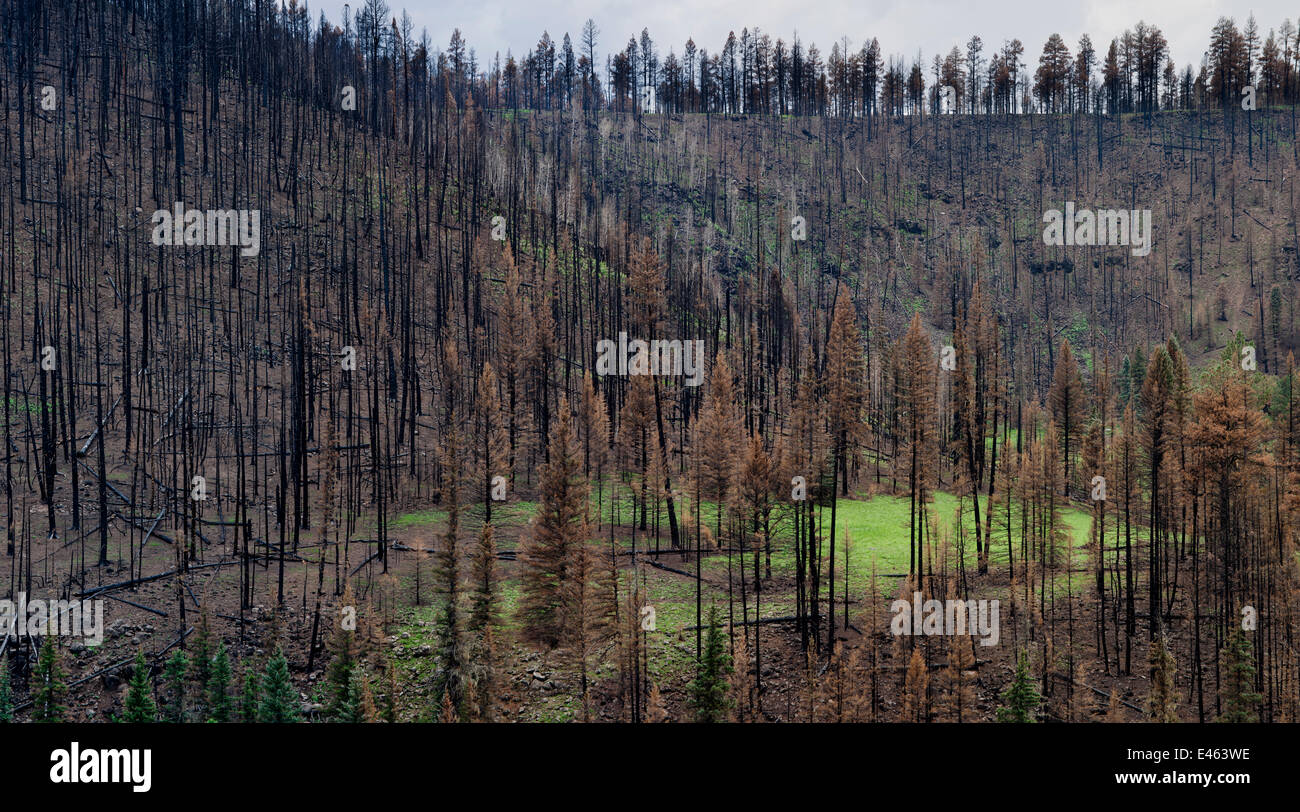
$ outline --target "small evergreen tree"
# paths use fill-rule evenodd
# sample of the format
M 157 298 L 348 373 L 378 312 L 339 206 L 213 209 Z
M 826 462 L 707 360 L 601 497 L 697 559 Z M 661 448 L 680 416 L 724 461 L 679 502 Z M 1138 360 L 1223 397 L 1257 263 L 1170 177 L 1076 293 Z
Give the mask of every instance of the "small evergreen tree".
M 164 667 L 164 677 L 168 687 L 169 697 L 166 707 L 166 716 L 168 721 L 175 722 L 185 722 L 185 710 L 186 677 L 190 662 L 184 651 L 178 649 L 175 654 L 167 661 Z
M 274 654 L 268 662 L 263 679 L 263 688 L 258 713 L 258 720 L 263 723 L 289 723 L 299 721 L 300 715 L 298 697 L 290 679 L 288 663 L 281 649 L 277 648 Z
M 357 699 L 352 689 L 353 681 L 353 672 L 358 668 L 358 649 L 355 631 L 346 629 L 340 621 L 336 626 L 330 644 L 333 656 L 326 673 L 329 695 L 326 713 L 331 720 L 343 722 L 354 721 Z M 348 584 L 343 597 L 343 605 L 352 605 L 351 588 Z
M 904 679 L 904 692 L 903 701 L 905 722 L 923 722 L 928 720 L 930 713 L 929 688 L 929 670 L 919 647 L 914 647 L 910 656 Z
M 1011 684 L 1002 695 L 1004 706 L 996 710 L 997 721 L 1007 723 L 1030 723 L 1035 721 L 1034 714 L 1041 701 L 1041 697 L 1034 687 L 1030 673 L 1027 653 L 1023 648 L 1018 654 L 1015 676 Z
M 1237 628 L 1223 648 L 1222 657 L 1225 662 L 1225 673 L 1222 691 L 1224 710 L 1217 721 L 1232 723 L 1250 723 L 1259 721 L 1257 707 L 1262 698 L 1260 693 L 1253 691 L 1256 672 L 1251 642 L 1243 630 Z
M 1118 690 L 1113 687 L 1109 697 L 1106 719 L 1107 723 L 1119 723 L 1124 721 L 1124 712 L 1119 697 Z
M 969 682 L 966 677 L 966 672 L 975 666 L 975 658 L 970 646 L 968 638 L 961 636 L 948 637 L 948 658 L 946 704 L 951 721 L 963 722 L 974 702 L 974 696 Z
M 35 687 L 33 702 L 32 721 L 40 723 L 63 721 L 66 708 L 63 704 L 67 691 L 58 653 L 52 636 L 47 635 L 44 639 L 36 670 L 33 676 Z
M 710 607 L 708 632 L 702 657 L 697 668 L 697 675 L 690 685 L 689 703 L 694 711 L 697 722 L 724 722 L 734 702 L 728 694 L 728 677 L 732 672 L 731 659 L 725 648 L 724 638 L 717 620 L 717 605 Z
M 327 717 L 330 721 L 342 723 L 355 723 L 361 721 L 360 714 L 360 685 L 358 681 L 358 675 L 363 671 L 359 663 L 352 666 L 347 673 L 347 683 L 341 687 L 340 692 L 335 696 L 327 710 Z
M 134 672 L 130 681 L 128 692 L 124 705 L 124 713 L 120 721 L 131 723 L 157 722 L 157 707 L 152 694 L 152 684 L 147 663 L 143 651 L 138 651 L 134 666 Z
M 211 633 L 207 608 L 204 606 L 200 608 L 200 615 L 192 643 L 192 657 L 189 664 L 189 677 L 194 689 L 193 693 L 200 706 L 200 712 L 206 713 L 207 709 L 203 707 L 211 677 L 212 659 L 213 654 Z
M 13 699 L 9 673 L 8 658 L 6 654 L 0 657 L 0 723 L 10 722 L 13 718 Z
M 228 653 L 222 641 L 213 660 L 209 679 L 206 687 L 207 697 L 207 717 L 209 721 L 225 723 L 230 720 L 231 703 L 228 692 L 231 670 Z
M 258 709 L 260 702 L 260 679 L 255 668 L 250 664 L 245 667 L 242 692 L 239 706 L 240 717 L 243 722 L 258 722 Z
M 668 721 L 669 716 L 667 710 L 664 705 L 662 696 L 657 683 L 652 682 L 650 690 L 648 694 L 646 718 L 649 723 L 660 723 Z
M 444 692 L 442 698 L 441 710 L 437 718 L 438 722 L 446 724 L 456 724 L 459 720 L 459 715 L 456 711 L 450 697 L 450 693 Z
M 356 723 L 371 723 L 377 721 L 378 714 L 365 666 L 359 663 L 352 669 L 350 689 L 350 718 L 341 721 L 346 721 Z

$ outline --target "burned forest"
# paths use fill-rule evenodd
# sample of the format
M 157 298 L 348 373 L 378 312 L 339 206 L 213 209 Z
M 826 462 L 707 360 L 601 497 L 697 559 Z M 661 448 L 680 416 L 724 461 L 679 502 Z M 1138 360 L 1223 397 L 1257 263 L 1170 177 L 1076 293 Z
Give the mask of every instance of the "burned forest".
M 1300 722 L 1300 319 L 1300 35 L 1291 20 L 1222 18 L 1202 30 L 1197 65 L 1178 66 L 1158 25 L 1129 19 L 1079 40 L 1020 41 L 1011 17 L 937 55 L 872 35 L 867 17 L 833 44 L 742 25 L 723 42 L 659 41 L 639 19 L 567 20 L 498 52 L 455 29 L 424 29 L 382 0 L 323 10 L 267 0 L 0 0 L 0 346 L 3 350 L 0 612 L 0 722 Z

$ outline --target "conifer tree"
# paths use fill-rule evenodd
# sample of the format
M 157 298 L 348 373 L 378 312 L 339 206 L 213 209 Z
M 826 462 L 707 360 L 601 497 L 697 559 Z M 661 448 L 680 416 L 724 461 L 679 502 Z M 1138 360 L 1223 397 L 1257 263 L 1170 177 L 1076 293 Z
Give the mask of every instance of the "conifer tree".
M 1149 355 L 1144 343 L 1139 343 L 1126 361 L 1127 374 L 1123 382 L 1121 396 L 1125 403 L 1133 402 L 1136 410 L 1141 410 L 1141 401 L 1139 395 L 1147 375 L 1147 367 Z
M 353 672 L 358 664 L 358 648 L 355 630 L 345 628 L 341 620 L 336 621 L 329 647 L 332 653 L 332 658 L 326 670 L 329 698 L 326 708 L 327 717 L 336 721 L 349 721 L 343 717 L 350 714 L 350 710 L 356 703 L 351 689 Z M 345 585 L 341 606 L 350 606 L 355 605 L 351 584 Z
M 642 568 L 639 564 L 631 573 L 626 587 L 619 589 L 621 605 L 618 611 L 618 623 L 617 646 L 619 669 L 619 696 L 622 721 L 637 723 L 643 721 L 645 714 L 645 693 L 648 687 L 646 632 L 641 629 L 640 611 L 642 604 Z M 611 582 L 617 583 L 617 572 L 611 572 Z
M 587 541 L 579 540 L 572 549 L 563 587 L 565 622 L 564 640 L 570 660 L 578 672 L 580 695 L 583 711 L 583 721 L 590 721 L 590 691 L 589 678 L 593 665 L 592 659 L 600 647 L 613 636 L 616 630 L 614 614 L 614 586 L 610 579 L 611 568 L 602 566 L 597 553 Z
M 258 721 L 264 723 L 288 723 L 300 721 L 299 699 L 290 677 L 288 663 L 281 648 L 277 647 L 274 654 L 268 661 L 262 681 L 262 690 L 257 713 Z
M 1259 721 L 1258 706 L 1262 698 L 1261 694 L 1254 691 L 1256 670 L 1251 642 L 1242 629 L 1236 628 L 1225 645 L 1221 657 L 1224 663 L 1224 677 L 1221 690 L 1223 709 L 1218 721 L 1233 723 L 1247 723 Z
M 1002 694 L 1003 706 L 997 709 L 997 721 L 1005 723 L 1026 723 L 1035 721 L 1035 713 L 1042 699 L 1034 686 L 1030 672 L 1027 652 L 1022 648 L 1018 653 L 1015 673 L 1012 683 Z
M 532 430 L 531 408 L 526 408 L 525 374 L 526 352 L 503 352 L 501 359 L 501 375 L 506 397 L 506 419 L 509 457 L 506 467 L 509 472 L 508 478 L 513 486 L 526 450 L 528 433 Z M 514 348 L 531 347 L 536 330 L 531 306 L 520 290 L 523 281 L 508 244 L 504 250 L 502 260 L 505 266 L 505 277 L 500 304 L 501 340 L 503 346 Z
M 871 676 L 868 672 L 865 677 L 861 658 L 863 651 L 862 647 L 855 646 L 845 655 L 841 671 L 843 678 L 843 715 L 846 721 L 855 723 L 870 721 L 873 703 L 872 694 Z
M 489 523 L 485 523 L 481 530 L 472 561 L 471 574 L 473 590 L 471 597 L 471 605 L 466 627 L 471 634 L 480 634 L 491 624 L 497 622 L 498 583 L 499 577 L 496 570 L 496 549 L 493 526 Z
M 618 416 L 617 446 L 620 457 L 619 461 L 634 498 L 633 512 L 638 529 L 644 531 L 647 527 L 648 505 L 655 454 L 653 441 L 654 419 L 654 389 L 649 375 L 636 375 L 631 377 L 624 402 Z
M 930 705 L 929 696 L 929 674 L 921 646 L 913 646 L 906 670 L 903 701 L 904 719 L 909 722 L 928 722 Z
M 7 3 L 0 85 L 24 98 L 3 124 L 22 182 L 8 192 L 0 273 L 4 310 L 5 541 L 11 594 L 36 577 L 55 590 L 96 583 L 82 541 L 97 536 L 101 566 L 115 540 L 129 557 L 126 586 L 171 579 L 179 646 L 145 658 L 133 710 L 151 700 L 162 719 L 257 719 L 264 658 L 235 664 L 201 604 L 196 635 L 185 638 L 190 562 L 238 566 L 238 578 L 203 579 L 245 620 L 269 593 L 272 555 L 279 551 L 278 603 L 285 608 L 286 559 L 303 565 L 304 678 L 316 670 L 326 572 L 336 596 L 359 573 L 395 614 L 389 550 L 413 550 L 416 604 L 434 594 L 436 665 L 399 713 L 398 670 L 369 655 L 365 628 L 334 649 L 321 689 L 334 717 L 363 718 L 372 687 L 387 718 L 490 719 L 516 629 L 493 622 L 503 568 L 522 579 L 523 640 L 559 649 L 587 701 L 602 663 L 588 604 L 617 616 L 619 669 L 634 720 L 659 716 L 637 614 L 659 554 L 663 505 L 681 561 L 672 476 L 694 480 L 696 664 L 703 662 L 710 546 L 727 549 L 725 617 L 737 705 L 761 714 L 762 646 L 799 643 L 817 657 L 818 715 L 850 718 L 851 669 L 835 644 L 851 605 L 841 498 L 861 489 L 910 497 L 908 586 L 933 597 L 971 595 L 964 545 L 973 526 L 981 590 L 1016 601 L 1015 631 L 1032 639 L 1033 687 L 1045 693 L 1058 668 L 1071 715 L 1083 676 L 1130 692 L 1134 644 L 1147 624 L 1154 717 L 1300 720 L 1300 393 L 1287 352 L 1299 339 L 1288 235 L 1297 203 L 1286 194 L 1297 160 L 1276 110 L 1250 116 L 1246 169 L 1235 164 L 1235 118 L 1226 116 L 1227 165 L 1169 201 L 1184 202 L 1167 235 L 1187 287 L 1150 262 L 1108 262 L 1103 251 L 1048 252 L 1073 274 L 1029 273 L 998 209 L 1062 197 L 1082 182 L 1061 163 L 1096 147 L 1098 168 L 1082 185 L 1105 186 L 1143 149 L 1149 196 L 1188 156 L 1084 127 L 1061 139 L 1054 118 L 984 128 L 987 144 L 960 136 L 946 178 L 932 178 L 943 141 L 970 128 L 935 117 L 929 132 L 875 121 L 877 96 L 891 118 L 924 111 L 924 91 L 952 85 L 968 112 L 1017 113 L 1034 93 L 1015 40 L 981 66 L 979 41 L 934 62 L 935 82 L 871 44 L 859 54 L 771 42 L 749 29 L 716 54 L 658 61 L 648 33 L 610 61 L 607 89 L 596 79 L 594 22 L 584 33 L 586 65 L 556 64 L 549 34 L 526 58 L 481 71 L 458 32 L 445 58 L 416 43 L 373 1 L 358 28 L 306 25 L 303 3 L 98 3 L 68 26 L 33 2 Z M 1162 73 L 1163 35 L 1145 24 L 1115 40 L 1102 67 L 1085 38 L 1072 65 L 1055 37 L 1042 76 L 1044 106 L 1121 113 L 1134 107 L 1215 108 L 1256 77 L 1271 107 L 1298 99 L 1296 27 L 1285 21 L 1279 43 L 1221 20 L 1201 78 Z M 265 208 L 282 194 L 297 210 L 301 186 L 311 215 L 266 235 L 267 258 L 216 268 L 229 251 L 158 250 L 79 221 L 114 211 L 140 221 L 162 194 Z M 962 717 L 965 646 L 946 646 L 907 635 L 889 669 L 912 718 Z M 595 373 L 602 337 L 706 341 L 717 358 L 704 391 L 679 376 Z M 31 695 L 37 720 L 73 715 L 58 637 L 21 656 L 22 698 L 0 673 L 0 715 Z M 358 158 L 311 174 L 336 153 L 339 117 L 289 85 L 331 91 L 338 79 L 368 79 Z M 654 136 L 600 115 L 657 81 L 663 110 L 745 113 L 697 122 L 664 115 Z M 1067 512 L 1086 475 L 1109 474 L 1107 501 L 1092 502 L 1091 568 L 1072 569 Z M 510 564 L 491 482 L 502 475 L 542 509 Z M 391 546 L 389 516 L 427 502 L 433 488 L 451 531 Z M 204 460 L 221 460 L 221 500 L 194 505 L 182 488 Z M 234 75 L 260 85 L 238 105 L 185 105 Z M 784 230 L 795 196 L 818 208 L 809 251 Z M 159 36 L 108 60 L 138 6 Z M 804 130 L 753 123 L 770 109 L 828 116 Z M 668 178 L 702 187 L 685 206 L 640 191 Z M 993 521 L 1006 533 L 1007 579 L 987 583 Z M 175 567 L 147 554 L 164 518 L 176 520 Z M 613 601 L 592 597 L 597 569 L 632 570 Z M 35 116 L 33 82 L 67 77 L 55 108 Z M 97 161 L 91 172 L 65 172 L 64 132 Z M 926 328 L 951 331 L 958 366 L 940 365 Z M 1190 114 L 1160 122 L 1173 133 L 1213 131 L 1217 119 Z M 156 124 L 165 134 L 158 161 L 129 160 Z M 95 692 L 98 654 L 83 656 L 77 697 Z M 766 625 L 760 610 L 793 605 L 796 629 Z M 1242 636 L 1234 614 L 1256 604 L 1268 623 Z M 175 223 L 167 242 L 228 242 Z M 509 243 L 484 230 L 486 209 L 507 214 Z M 227 155 L 273 156 L 253 172 L 230 171 Z M 548 445 L 567 420 L 577 464 Z M 108 454 L 132 484 L 129 498 L 109 484 Z M 801 189 L 778 191 L 777 172 L 802 166 Z M 470 513 L 484 519 L 477 546 L 457 534 Z M 931 516 L 938 495 L 958 501 L 955 522 Z M 561 109 L 578 100 L 586 117 L 580 138 Z M 864 140 L 840 139 L 858 111 L 867 116 Z M 776 546 L 778 571 L 759 578 L 759 553 Z M 999 173 L 1027 154 L 1050 171 Z M 1226 330 L 1233 334 L 1218 365 L 1202 359 Z M 216 520 L 221 539 L 201 546 L 195 527 Z M 1096 594 L 1078 595 L 1072 572 L 1091 574 Z M 879 674 L 874 628 L 859 648 Z M 489 115 L 484 110 L 522 107 L 560 115 Z M 1080 214 L 1080 224 L 1102 236 L 1106 215 Z M 49 195 L 27 189 L 28 164 L 38 184 L 58 178 Z M 59 365 L 29 363 L 48 340 Z M 935 203 L 950 191 L 961 174 L 961 206 Z M 679 207 L 691 222 L 683 233 L 664 215 Z M 38 495 L 43 532 L 25 526 Z M 308 265 L 336 271 L 310 285 Z M 99 103 L 99 133 L 82 118 Z M 96 449 L 98 472 L 76 459 Z M 633 193 L 602 202 L 611 184 Z M 884 517 L 885 503 L 853 507 Z
M 120 721 L 132 723 L 158 722 L 156 702 L 153 697 L 152 681 L 149 666 L 142 651 L 138 651 L 124 706 L 124 713 Z
M 1240 604 L 1243 592 L 1249 591 L 1246 537 L 1251 535 L 1249 516 L 1261 508 L 1252 506 L 1252 489 L 1268 487 L 1265 473 L 1274 463 L 1265 452 L 1269 432 L 1267 420 L 1260 407 L 1260 399 L 1251 382 L 1237 365 L 1220 362 L 1206 372 L 1203 387 L 1192 396 L 1193 417 L 1187 426 L 1186 437 L 1191 460 L 1187 467 L 1191 479 L 1205 494 L 1205 534 L 1212 555 L 1208 563 L 1215 573 L 1220 593 L 1216 599 L 1230 605 Z M 1227 638 L 1230 632 L 1224 628 L 1220 634 Z
M 1068 496 L 1072 469 L 1072 450 L 1081 434 L 1087 412 L 1087 396 L 1069 340 L 1063 338 L 1056 359 L 1056 364 L 1048 397 L 1052 417 L 1057 427 L 1064 470 L 1061 495 Z
M 230 721 L 231 703 L 229 692 L 229 684 L 231 676 L 231 667 L 227 650 L 222 640 L 218 646 L 216 654 L 213 659 L 211 671 L 206 690 L 207 701 L 206 708 L 208 721 L 223 723 Z
M 456 710 L 453 704 L 449 693 L 442 694 L 442 702 L 435 719 L 438 723 L 445 724 L 454 724 L 460 721 L 459 715 Z
M 947 681 L 946 702 L 950 720 L 959 723 L 965 721 L 967 715 L 972 711 L 974 703 L 973 691 L 965 672 L 974 667 L 975 658 L 971 649 L 971 638 L 959 635 L 954 635 L 947 638 L 948 647 Z M 959 608 L 959 613 L 965 608 Z
M 697 722 L 720 722 L 726 720 L 734 704 L 728 693 L 728 678 L 733 670 L 730 656 L 725 649 L 725 642 L 717 616 L 717 606 L 712 605 L 709 612 L 708 628 L 703 655 L 697 667 L 697 672 L 689 687 L 689 701 Z
M 240 719 L 246 723 L 257 722 L 259 713 L 261 680 L 256 668 L 251 663 L 247 663 L 245 667 L 239 707 Z
M 697 457 L 696 467 L 698 511 L 702 510 L 704 500 L 714 499 L 715 517 L 714 541 L 722 546 L 724 515 L 728 514 L 735 485 L 738 447 L 744 434 L 740 411 L 736 403 L 733 376 L 723 351 L 720 347 L 710 376 L 709 386 L 700 415 L 693 429 L 693 454 Z M 696 566 L 696 648 L 697 660 L 701 657 L 703 632 L 702 605 L 702 550 L 697 549 Z M 728 621 L 732 620 L 731 579 L 731 553 L 728 551 Z
M 980 574 L 987 574 L 991 548 L 992 505 L 996 492 L 999 440 L 997 428 L 1003 401 L 1003 391 L 998 320 L 992 309 L 982 282 L 976 281 L 973 286 L 961 336 L 971 357 L 968 361 L 962 362 L 963 349 L 957 348 L 959 368 L 954 394 L 960 408 L 958 422 L 966 425 L 962 433 L 965 439 L 968 476 L 976 522 L 976 541 Z M 979 489 L 986 478 L 987 482 L 983 532 L 978 527 L 981 513 Z M 981 247 L 976 247 L 977 262 L 983 262 L 984 253 Z
M 331 704 L 328 717 L 331 722 L 350 724 L 361 721 L 360 714 L 360 690 L 362 681 L 358 679 L 363 667 L 358 663 L 348 671 L 348 681 L 341 695 Z
M 829 429 L 833 444 L 832 492 L 828 563 L 828 650 L 833 650 L 835 641 L 835 554 L 837 510 L 836 485 L 840 496 L 849 496 L 850 453 L 865 436 L 866 423 L 861 418 L 866 396 L 865 364 L 855 308 L 848 287 L 841 282 L 838 289 L 827 343 L 825 381 L 828 404 Z
M 657 683 L 652 682 L 647 699 L 647 704 L 646 721 L 652 723 L 659 723 L 668 721 L 669 715 L 664 705 L 662 695 Z
M 354 703 L 355 709 L 352 717 L 349 721 L 360 723 L 375 723 L 378 719 L 378 713 L 366 668 L 364 663 L 359 663 L 353 670 L 351 692 L 355 699 Z
M 40 723 L 59 722 L 64 720 L 66 708 L 63 704 L 67 691 L 59 654 L 55 646 L 53 636 L 48 634 L 44 639 L 36 669 L 33 675 L 33 700 L 32 721 Z
M 174 722 L 184 722 L 186 713 L 186 673 L 190 664 L 184 650 L 178 650 L 166 662 L 164 668 L 164 677 L 168 690 L 168 700 L 166 704 L 166 713 L 167 721 Z
M 564 590 L 573 550 L 587 539 L 587 486 L 580 473 L 580 465 L 570 419 L 567 399 L 561 399 L 558 419 L 553 422 L 549 448 L 549 461 L 542 466 L 539 504 L 533 526 L 522 539 L 519 558 L 523 565 L 520 602 L 518 614 L 525 640 L 554 649 L 564 638 L 567 619 Z
M 482 493 L 486 522 L 491 522 L 493 502 L 492 485 L 494 477 L 502 476 L 509 480 L 509 439 L 498 393 L 498 382 L 492 364 L 486 361 L 478 382 L 475 415 L 479 440 L 476 449 L 479 458 L 478 463 L 483 478 Z
M 661 260 L 651 246 L 649 239 L 643 238 L 633 251 L 626 279 L 631 321 L 643 340 L 657 338 L 666 310 L 667 302 L 665 292 L 664 268 Z
M 735 401 L 733 376 L 723 352 L 719 349 L 711 371 L 708 390 L 694 428 L 694 450 L 699 456 L 699 464 L 702 498 L 712 500 L 717 504 L 715 538 L 721 541 L 722 519 L 734 480 L 735 456 L 741 435 L 741 424 Z
M 918 585 L 923 569 L 923 534 L 926 524 L 926 504 L 929 498 L 929 485 L 933 476 L 934 424 L 934 370 L 937 364 L 919 313 L 915 313 L 898 351 L 898 407 L 902 412 L 903 447 L 908 455 L 906 469 L 909 479 L 909 574 Z
M 1124 721 L 1124 710 L 1120 700 L 1118 690 L 1113 687 L 1109 696 L 1105 722 L 1110 723 L 1120 723 Z
M 1041 563 L 1045 566 L 1039 574 L 1046 579 L 1046 569 L 1068 566 L 1069 538 L 1068 529 L 1061 514 L 1061 508 L 1067 504 L 1060 485 L 1064 468 L 1057 458 L 1062 446 L 1059 440 L 1059 431 L 1055 420 L 1049 418 L 1042 441 L 1031 441 L 1030 447 L 1039 455 L 1035 466 L 1040 475 L 1036 478 L 1038 488 L 1037 500 L 1041 513 Z M 1044 608 L 1042 601 L 1050 591 L 1044 588 L 1040 592 L 1040 609 Z
M 0 723 L 11 722 L 14 714 L 13 695 L 9 671 L 8 654 L 0 655 Z
M 600 482 L 608 458 L 610 426 L 608 412 L 605 401 L 596 391 L 590 371 L 584 373 L 582 391 L 578 412 L 578 433 L 582 448 L 584 472 L 592 482 Z
M 204 712 L 202 707 L 206 700 L 206 695 L 211 676 L 213 649 L 208 610 L 205 603 L 201 608 L 192 643 L 192 656 L 189 662 L 189 677 L 195 689 L 194 693 L 200 707 L 200 712 Z
M 745 511 L 744 516 L 749 534 L 756 536 L 765 531 L 769 514 L 771 510 L 773 478 L 771 457 L 763 446 L 762 439 L 756 434 L 751 434 L 739 459 L 735 474 L 738 501 Z

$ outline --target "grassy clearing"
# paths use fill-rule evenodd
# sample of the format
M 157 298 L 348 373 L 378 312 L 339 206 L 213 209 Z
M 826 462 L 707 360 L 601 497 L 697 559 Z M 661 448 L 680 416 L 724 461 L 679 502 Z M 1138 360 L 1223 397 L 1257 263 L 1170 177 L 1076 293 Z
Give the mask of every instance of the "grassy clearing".
M 844 594 L 846 577 L 844 537 L 848 535 L 847 572 L 849 598 L 860 601 L 865 597 L 875 570 L 877 597 L 888 600 L 898 590 L 899 578 L 883 576 L 907 572 L 909 561 L 909 499 L 905 496 L 878 495 L 867 499 L 839 499 L 836 518 L 836 596 Z M 683 686 L 694 673 L 696 603 L 694 578 L 650 567 L 641 570 L 647 604 L 656 607 L 656 632 L 649 635 L 650 676 L 657 684 Z M 703 615 L 716 604 L 725 623 L 727 608 L 726 584 L 729 566 L 733 575 L 736 621 L 740 621 L 739 586 L 742 566 L 748 579 L 754 570 L 752 552 L 742 561 L 739 553 L 707 552 L 701 564 Z M 401 639 L 401 660 L 414 680 L 432 680 L 435 658 L 415 654 L 423 644 L 436 647 L 435 609 L 427 606 L 410 609 L 396 631 L 411 635 Z M 946 537 L 952 545 L 960 537 L 968 568 L 974 566 L 974 518 L 968 501 L 961 517 L 961 533 L 956 532 L 958 497 L 940 491 L 926 507 L 937 537 Z M 771 571 L 774 579 L 793 579 L 796 568 L 794 544 L 787 536 L 789 527 L 778 524 L 771 552 Z M 1082 549 L 1087 545 L 1091 517 L 1088 511 L 1068 506 L 1059 512 L 1074 551 L 1074 566 L 1082 564 Z M 520 501 L 493 506 L 493 525 L 523 527 L 537 511 L 536 502 Z M 518 630 L 516 613 L 521 591 L 516 574 L 501 583 L 500 606 L 501 631 Z M 793 588 L 770 589 L 762 596 L 762 617 L 787 616 L 795 612 Z M 446 511 L 425 510 L 394 517 L 393 528 L 431 528 L 446 521 Z M 542 718 L 560 721 L 572 719 L 581 709 L 557 697 L 547 697 L 536 710 Z M 1006 524 L 1001 511 L 994 523 L 993 566 L 1007 566 Z M 638 550 L 653 549 L 656 514 L 652 509 L 648 516 L 648 533 L 638 535 Z M 669 567 L 693 574 L 696 565 L 670 554 L 657 559 Z M 1063 594 L 1069 574 L 1063 571 L 1049 576 L 1047 589 Z M 704 503 L 699 510 L 700 521 L 712 528 L 716 520 L 716 504 Z M 666 509 L 659 509 L 660 549 L 669 546 Z M 1011 525 L 1018 563 L 1020 514 L 1013 506 Z M 631 501 L 624 500 L 618 512 L 622 521 L 631 521 Z M 615 666 L 607 661 L 597 672 L 596 677 L 613 675 Z M 618 547 L 630 549 L 627 530 L 620 527 Z M 821 516 L 823 534 L 830 534 L 830 512 L 826 509 Z M 621 574 L 620 590 L 631 589 L 631 571 Z M 481 504 L 466 509 L 465 515 L 482 520 Z M 1083 581 L 1076 575 L 1073 588 L 1079 589 Z M 753 592 L 749 592 L 749 612 L 753 612 Z M 605 516 L 609 516 L 609 501 L 606 493 Z M 766 570 L 765 555 L 759 566 Z M 604 533 L 598 541 L 608 543 Z
M 446 522 L 448 515 L 445 510 L 430 509 L 426 510 L 400 514 L 390 519 L 388 524 L 389 530 L 399 530 L 422 527 Z

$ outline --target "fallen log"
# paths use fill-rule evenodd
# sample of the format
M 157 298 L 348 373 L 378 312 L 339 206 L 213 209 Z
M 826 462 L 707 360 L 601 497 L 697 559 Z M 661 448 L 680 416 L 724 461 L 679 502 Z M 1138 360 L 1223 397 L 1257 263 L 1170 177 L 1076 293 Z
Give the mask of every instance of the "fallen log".
M 349 574 L 349 578 L 354 575 L 373 560 L 379 558 L 381 552 L 377 551 L 372 554 L 354 568 L 353 568 Z
M 113 414 L 117 406 L 122 399 L 122 395 L 119 395 L 103 419 L 91 434 L 82 447 L 77 453 L 78 458 L 85 456 L 89 448 Z
M 175 575 L 175 569 L 163 573 L 102 586 L 77 593 L 76 597 L 93 597 L 112 591 L 158 580 Z M 227 560 L 213 563 L 190 566 L 187 571 L 191 571 L 234 564 L 239 562 L 232 560 Z
M 732 623 L 731 625 L 738 626 L 766 625 L 767 624 L 796 622 L 800 619 L 796 616 L 779 616 Z M 707 629 L 710 627 L 704 626 L 691 626 L 683 629 L 682 631 L 694 631 Z
M 694 573 L 690 573 L 685 571 L 673 568 L 651 559 L 646 562 L 658 569 L 693 578 L 696 577 Z
M 164 617 L 169 617 L 166 612 L 159 610 L 106 593 L 103 597 L 120 602 L 151 613 Z
M 88 681 L 133 662 L 136 657 L 132 656 L 100 669 L 87 676 L 67 684 L 69 689 L 76 687 Z M 153 657 L 156 662 L 165 653 L 176 645 L 193 631 L 192 626 L 174 640 L 174 641 Z M 33 700 L 29 700 L 14 707 L 15 711 L 22 710 L 33 705 Z
M 134 509 L 135 507 L 132 501 L 124 495 L 116 488 L 106 480 L 102 483 L 116 496 L 124 503 L 130 506 Z M 94 470 L 79 459 L 76 461 L 80 465 L 97 480 L 100 478 Z

